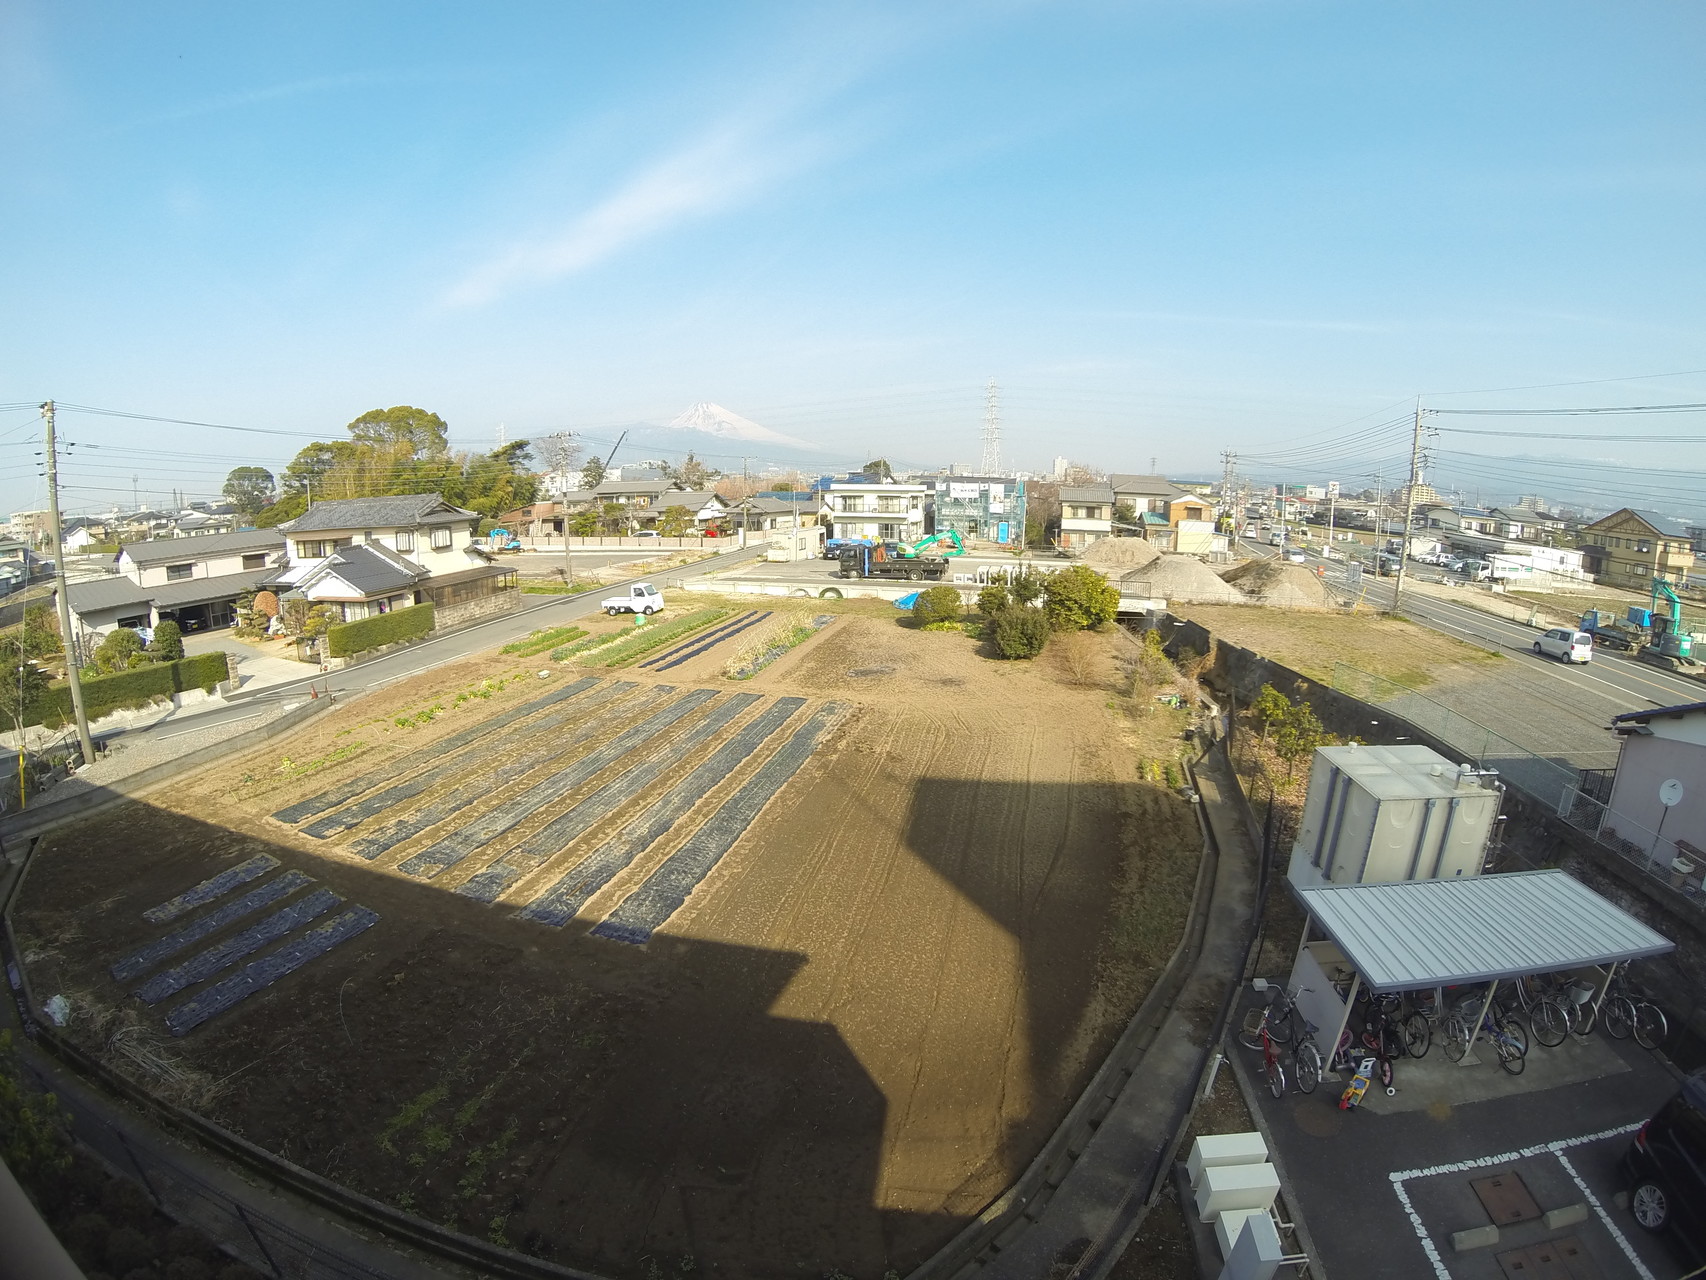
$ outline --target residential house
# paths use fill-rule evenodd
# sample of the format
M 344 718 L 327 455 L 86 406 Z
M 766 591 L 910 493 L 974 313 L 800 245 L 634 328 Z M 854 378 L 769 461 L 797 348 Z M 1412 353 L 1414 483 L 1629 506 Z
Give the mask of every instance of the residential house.
M 926 502 L 933 492 L 933 485 L 862 479 L 832 482 L 822 497 L 821 511 L 831 538 L 914 541 L 926 533 Z
M 1064 486 L 1059 489 L 1060 515 L 1059 545 L 1066 550 L 1081 550 L 1097 540 L 1112 535 L 1115 494 L 1111 485 Z
M 1005 546 L 1023 545 L 1025 533 L 1026 499 L 1024 482 L 1012 478 L 953 474 L 933 477 L 933 532 L 955 531 L 965 540 L 982 540 Z
M 172 522 L 172 535 L 178 537 L 207 536 L 235 531 L 237 518 L 231 513 L 206 512 L 192 509 L 184 512 Z
M 1128 504 L 1138 516 L 1146 512 L 1166 516 L 1171 502 L 1190 496 L 1186 491 L 1160 476 L 1117 473 L 1109 476 L 1109 484 L 1114 493 L 1116 504 Z
M 1499 519 L 1505 536 L 1532 542 L 1548 542 L 1565 529 L 1565 521 L 1561 517 L 1521 505 L 1508 508 L 1494 507 L 1490 512 Z
M 1695 562 L 1689 530 L 1681 522 L 1651 511 L 1625 507 L 1581 529 L 1578 546 L 1585 553 L 1588 571 L 1605 584 L 1643 591 L 1649 590 L 1654 576 L 1678 583 L 1685 581 Z
M 730 505 L 713 491 L 688 491 L 681 484 L 660 477 L 655 479 L 608 481 L 591 490 L 565 491 L 551 516 L 537 519 L 540 530 L 560 536 L 566 512 L 569 519 L 577 512 L 590 511 L 601 513 L 608 504 L 623 508 L 624 533 L 655 528 L 662 513 L 673 506 L 683 506 L 691 512 L 695 526 L 700 530 L 725 519 Z M 507 513 L 501 519 L 510 519 L 516 513 Z
M 1194 495 L 1172 500 L 1168 503 L 1166 517 L 1170 538 L 1167 545 L 1159 548 L 1181 554 L 1208 555 L 1215 550 L 1214 508 L 1212 503 Z M 1157 543 L 1162 542 L 1157 529 Z
M 61 544 L 66 554 L 81 554 L 90 547 L 106 544 L 108 536 L 104 521 L 86 517 L 70 517 L 61 522 Z
M 1706 788 L 1706 701 L 1620 714 L 1612 718 L 1612 728 L 1621 738 L 1618 762 L 1599 835 L 1606 841 L 1624 842 L 1666 869 L 1679 857 L 1694 864 L 1697 883 L 1706 868 Z
M 232 626 L 238 598 L 258 588 L 284 561 L 285 537 L 276 530 L 252 530 L 187 539 L 163 538 L 124 545 L 116 559 L 115 573 L 68 583 L 68 598 L 77 634 L 97 640 L 117 627 L 148 628 L 166 620 L 175 621 L 186 633 Z
M 765 532 L 804 529 L 819 526 L 822 520 L 822 510 L 817 496 L 806 491 L 775 494 L 758 494 L 733 505 L 733 510 L 745 520 L 748 530 Z
M 442 627 L 464 619 L 513 607 L 519 577 L 514 570 L 498 565 L 475 536 L 480 514 L 453 506 L 436 493 L 319 501 L 300 516 L 278 527 L 288 538 L 289 566 L 267 577 L 266 586 L 334 607 L 340 620 L 353 620 L 428 601 L 438 606 L 437 626 Z

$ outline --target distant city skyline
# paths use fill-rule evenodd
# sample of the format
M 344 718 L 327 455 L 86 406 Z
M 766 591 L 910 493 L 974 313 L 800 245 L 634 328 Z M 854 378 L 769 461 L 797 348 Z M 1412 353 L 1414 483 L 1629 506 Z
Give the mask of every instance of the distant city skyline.
M 0 504 L 38 506 L 34 405 L 46 399 L 277 435 L 65 413 L 67 510 L 103 509 L 130 489 L 214 491 L 231 465 L 282 466 L 296 449 L 375 407 L 412 403 L 442 414 L 462 449 L 571 429 L 597 443 L 705 400 L 822 451 L 826 471 L 887 454 L 930 465 L 979 460 L 987 381 L 1000 384 L 1003 459 L 1045 473 L 1058 453 L 1109 468 L 1217 477 L 1224 449 L 1280 480 L 1300 469 L 1361 487 L 1378 470 L 1402 480 L 1417 397 L 1427 406 L 1501 409 L 1706 401 L 1706 266 L 1698 252 L 1706 13 L 1689 6 L 1504 5 L 1120 6 L 1070 2 L 852 6 L 737 3 L 684 11 L 586 5 L 78 8 L 24 0 L 0 10 L 0 138 L 10 307 L 0 327 Z M 1579 488 L 1615 507 L 1614 480 L 1643 505 L 1706 512 L 1706 414 L 1648 419 L 1522 419 L 1552 439 L 1443 435 L 1431 470 L 1491 489 Z

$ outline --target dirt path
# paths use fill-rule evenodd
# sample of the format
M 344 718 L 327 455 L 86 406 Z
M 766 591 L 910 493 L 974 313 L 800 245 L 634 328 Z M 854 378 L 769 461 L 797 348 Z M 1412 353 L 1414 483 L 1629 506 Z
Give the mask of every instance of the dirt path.
M 52 839 L 32 871 L 20 921 L 42 995 L 63 989 L 83 1013 L 73 1030 L 95 1044 L 125 1024 L 188 1071 L 180 1092 L 256 1142 L 351 1185 L 476 1234 L 621 1275 L 682 1274 L 691 1265 L 730 1276 L 905 1272 L 999 1193 L 1056 1122 L 1138 1000 L 1183 908 L 1197 836 L 1189 806 L 1140 779 L 1114 661 L 1126 639 L 1094 636 L 1072 661 L 991 662 L 965 634 L 912 632 L 890 617 L 847 615 L 749 681 L 723 680 L 719 648 L 672 672 L 570 670 L 543 659 L 474 658 L 320 718 L 308 732 Z M 175 1040 L 160 1034 L 169 1004 L 140 1005 L 106 971 L 115 961 L 292 870 L 378 921 Z M 167 924 L 141 916 L 209 875 L 264 853 L 279 865 Z M 524 913 L 608 852 L 632 848 L 633 858 L 590 891 L 568 884 L 575 915 L 556 927 Z M 639 946 L 599 935 L 684 874 L 692 883 Z M 631 835 L 659 812 L 668 819 L 651 841 Z

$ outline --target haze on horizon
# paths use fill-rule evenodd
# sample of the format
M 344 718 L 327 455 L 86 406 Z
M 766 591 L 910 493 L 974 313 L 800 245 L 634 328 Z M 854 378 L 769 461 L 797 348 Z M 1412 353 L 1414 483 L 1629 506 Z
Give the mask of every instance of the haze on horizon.
M 10 299 L 1 339 L 0 500 L 11 510 L 39 503 L 33 404 L 45 399 L 291 434 L 260 436 L 65 414 L 67 438 L 94 447 L 69 461 L 68 510 L 97 509 L 141 492 L 210 491 L 239 462 L 281 468 L 297 448 L 376 406 L 415 403 L 443 415 L 463 448 L 569 428 L 601 441 L 635 420 L 663 424 L 700 400 L 822 449 L 827 470 L 884 454 L 926 463 L 976 462 L 986 380 L 1000 382 L 1007 459 L 1040 470 L 1058 453 L 1117 469 L 1217 474 L 1220 450 L 1279 457 L 1359 487 L 1402 448 L 1414 402 L 1465 407 L 1706 402 L 1701 253 L 1706 14 L 1687 6 L 1016 3 L 847 6 L 753 3 L 670 10 L 589 5 L 66 6 L 23 0 L 0 9 L 0 130 Z M 1595 441 L 1457 438 L 1453 451 L 1569 457 L 1583 477 L 1602 461 L 1650 469 L 1642 499 L 1706 513 L 1706 448 L 1620 437 L 1706 427 L 1687 415 L 1592 420 Z M 1588 420 L 1518 424 L 1567 437 Z M 1509 487 L 1546 491 L 1539 463 Z

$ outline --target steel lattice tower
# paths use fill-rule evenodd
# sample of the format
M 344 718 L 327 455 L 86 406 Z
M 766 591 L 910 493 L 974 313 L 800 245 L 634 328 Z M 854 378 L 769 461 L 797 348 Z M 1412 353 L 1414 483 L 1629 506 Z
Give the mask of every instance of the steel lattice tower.
M 999 408 L 999 389 L 993 376 L 986 385 L 986 410 L 982 436 L 982 447 L 981 472 L 987 476 L 1000 475 L 1001 427 Z

